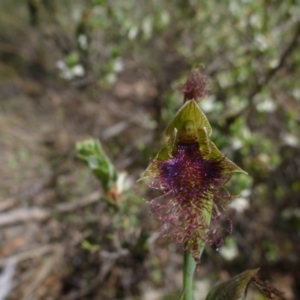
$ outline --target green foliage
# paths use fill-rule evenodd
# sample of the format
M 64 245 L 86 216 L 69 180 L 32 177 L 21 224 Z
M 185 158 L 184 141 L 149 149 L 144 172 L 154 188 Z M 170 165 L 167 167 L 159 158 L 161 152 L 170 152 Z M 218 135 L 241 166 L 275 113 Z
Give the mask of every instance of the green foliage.
M 114 166 L 104 152 L 102 147 L 99 141 L 96 141 L 92 139 L 89 139 L 83 142 L 77 142 L 76 147 L 78 154 L 78 158 L 84 161 L 89 167 L 93 172 L 97 178 L 101 183 L 104 190 L 107 191 L 111 190 L 114 186 L 117 180 L 117 172 Z
M 255 270 L 249 270 L 242 273 L 236 276 L 231 279 L 216 286 L 211 290 L 205 299 L 208 300 L 245 300 L 247 295 L 247 289 L 251 279 L 258 271 L 258 269 L 253 269 Z

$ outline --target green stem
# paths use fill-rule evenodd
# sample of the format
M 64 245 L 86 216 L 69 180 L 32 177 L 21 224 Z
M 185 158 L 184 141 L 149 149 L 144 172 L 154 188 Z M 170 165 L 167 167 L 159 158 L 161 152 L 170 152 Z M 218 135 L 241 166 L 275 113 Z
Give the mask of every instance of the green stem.
M 193 257 L 190 252 L 186 251 L 184 253 L 184 260 L 183 279 L 183 285 L 184 291 L 183 300 L 192 300 L 193 298 L 193 277 L 196 266 L 196 263 Z
M 196 267 L 196 263 L 191 253 L 185 250 L 184 254 L 184 258 L 183 275 L 183 288 L 184 290 L 182 300 L 192 300 L 193 298 L 193 280 L 194 274 Z M 200 258 L 204 249 L 204 245 L 200 250 L 200 254 L 199 258 Z

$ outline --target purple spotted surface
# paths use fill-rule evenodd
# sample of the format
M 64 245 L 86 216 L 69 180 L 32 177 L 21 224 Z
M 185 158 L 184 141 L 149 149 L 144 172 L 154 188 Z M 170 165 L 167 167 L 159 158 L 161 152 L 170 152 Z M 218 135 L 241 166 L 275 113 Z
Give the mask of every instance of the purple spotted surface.
M 177 145 L 177 150 L 173 158 L 163 161 L 157 161 L 158 174 L 154 181 L 154 187 L 161 189 L 165 194 L 150 201 L 150 208 L 153 215 L 157 219 L 163 224 L 162 229 L 163 233 L 170 237 L 173 242 L 182 247 L 190 251 L 197 260 L 199 253 L 199 243 L 206 243 L 212 240 L 212 228 L 209 224 L 208 216 L 210 216 L 213 210 L 212 220 L 219 209 L 216 201 L 214 201 L 219 194 L 219 190 L 228 181 L 230 174 L 226 173 L 222 161 L 226 158 L 222 156 L 216 159 L 204 159 L 200 151 L 198 142 L 193 142 L 187 143 L 179 142 Z M 228 194 L 224 200 L 228 202 Z

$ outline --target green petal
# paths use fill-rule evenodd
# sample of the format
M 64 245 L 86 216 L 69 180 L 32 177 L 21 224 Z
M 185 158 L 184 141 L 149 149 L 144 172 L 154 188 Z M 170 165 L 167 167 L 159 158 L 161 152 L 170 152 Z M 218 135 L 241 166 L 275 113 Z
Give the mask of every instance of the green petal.
M 161 149 L 157 155 L 150 164 L 146 170 L 141 176 L 141 177 L 138 181 L 155 177 L 159 175 L 159 170 L 157 166 L 157 162 L 160 161 L 164 161 L 170 159 L 171 157 L 169 153 L 168 145 L 167 145 L 162 148 Z
M 248 286 L 251 279 L 258 271 L 260 269 L 255 269 L 251 270 L 248 270 L 232 278 L 231 279 L 216 286 L 210 291 L 205 300 L 242 300 L 246 299 L 247 291 Z
M 224 173 L 228 173 L 239 172 L 247 174 L 247 173 L 230 160 L 224 156 L 221 152 L 216 146 L 213 142 L 209 141 L 211 151 L 208 155 L 203 158 L 208 159 L 218 159 L 223 158 L 221 162 L 223 165 L 224 169 Z
M 172 157 L 176 152 L 177 147 L 176 143 L 177 139 L 177 131 L 178 133 L 177 129 L 174 129 L 173 133 L 172 134 L 167 141 L 167 148 L 169 156 Z M 164 160 L 169 159 L 164 156 L 160 159 L 162 160 Z
M 157 166 L 157 162 L 167 160 L 173 157 L 176 152 L 178 142 L 183 141 L 187 142 L 192 141 L 198 141 L 201 153 L 205 159 L 221 159 L 220 163 L 223 165 L 224 173 L 242 172 L 242 173 L 248 174 L 224 156 L 216 146 L 209 138 L 212 132 L 212 129 L 206 117 L 194 100 L 190 100 L 183 105 L 172 120 L 167 127 L 165 132 L 168 139 L 166 145 L 162 148 L 143 174 L 139 180 L 156 177 L 160 174 Z
M 210 155 L 211 151 L 211 149 L 210 142 L 205 129 L 203 128 L 198 130 L 198 140 L 200 147 L 200 151 L 203 157 L 206 157 Z
M 174 129 L 178 129 L 178 136 L 182 135 L 189 134 L 188 130 L 190 129 L 190 124 L 194 125 L 196 130 L 195 134 L 197 138 L 197 131 L 200 129 L 204 129 L 209 137 L 212 133 L 212 129 L 209 122 L 204 114 L 200 109 L 197 104 L 194 100 L 190 100 L 185 103 L 180 109 L 177 113 L 172 121 L 171 121 L 166 129 L 166 136 L 170 136 L 174 133 Z

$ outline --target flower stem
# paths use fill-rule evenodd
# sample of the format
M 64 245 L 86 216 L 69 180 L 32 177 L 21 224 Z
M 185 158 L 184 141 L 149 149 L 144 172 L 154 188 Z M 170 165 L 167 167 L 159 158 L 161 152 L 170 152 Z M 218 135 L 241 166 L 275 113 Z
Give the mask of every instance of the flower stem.
M 192 255 L 189 251 L 185 251 L 184 253 L 184 257 L 183 276 L 183 290 L 184 288 L 183 296 L 182 300 L 192 300 L 193 298 L 193 282 L 194 272 L 196 268 L 196 263 Z M 204 249 L 204 245 L 200 250 L 200 254 L 199 258 L 200 258 Z
M 189 251 L 185 251 L 184 254 L 184 258 L 183 281 L 183 285 L 184 291 L 183 300 L 192 300 L 193 296 L 193 277 L 196 266 L 196 263 L 192 255 Z

